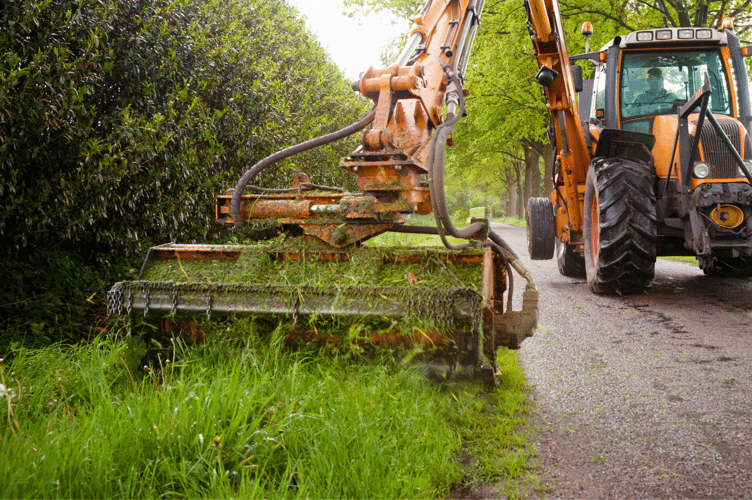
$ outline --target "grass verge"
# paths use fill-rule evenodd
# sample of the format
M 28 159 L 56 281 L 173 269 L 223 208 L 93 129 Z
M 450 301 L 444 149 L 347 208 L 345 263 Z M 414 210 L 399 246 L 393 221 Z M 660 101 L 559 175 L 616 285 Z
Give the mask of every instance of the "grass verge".
M 430 383 L 415 366 L 404 366 L 389 355 L 370 360 L 350 354 L 334 355 L 311 348 L 293 351 L 285 347 L 282 334 L 262 334 L 252 320 L 239 320 L 212 326 L 205 343 L 189 347 L 179 341 L 157 352 L 149 366 L 136 366 L 146 349 L 141 338 L 102 338 L 67 348 L 55 346 L 37 350 L 15 349 L 12 362 L 0 365 L 3 386 L 0 392 L 0 489 L 4 497 L 31 498 L 195 497 L 304 498 L 434 498 L 448 495 L 453 485 L 501 482 L 508 497 L 518 496 L 529 480 L 524 465 L 534 449 L 516 429 L 524 417 L 526 401 L 525 382 L 513 352 L 502 352 L 502 388 L 485 394 L 479 382 Z

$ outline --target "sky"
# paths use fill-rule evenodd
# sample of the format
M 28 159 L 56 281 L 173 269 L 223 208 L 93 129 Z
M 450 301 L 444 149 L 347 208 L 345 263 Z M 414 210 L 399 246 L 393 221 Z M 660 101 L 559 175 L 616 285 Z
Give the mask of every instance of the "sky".
M 409 31 L 409 22 L 403 21 L 395 25 L 390 22 L 392 18 L 384 14 L 380 15 L 360 16 L 349 18 L 343 15 L 342 0 L 286 0 L 292 5 L 306 18 L 306 23 L 310 31 L 316 35 L 319 41 L 335 62 L 344 72 L 347 79 L 356 80 L 362 72 L 366 71 L 370 66 L 381 67 L 380 58 L 382 48 L 391 39 Z

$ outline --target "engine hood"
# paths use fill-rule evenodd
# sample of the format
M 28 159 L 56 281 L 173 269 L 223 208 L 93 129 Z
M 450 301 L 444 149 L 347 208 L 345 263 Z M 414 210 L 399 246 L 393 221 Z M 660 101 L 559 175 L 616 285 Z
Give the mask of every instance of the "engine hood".
M 709 178 L 699 182 L 747 182 L 744 178 L 740 176 L 733 154 L 726 145 L 710 122 L 706 120 L 702 128 L 697 161 L 703 161 L 711 165 L 711 174 Z M 685 148 L 690 149 L 692 144 L 683 144 L 681 140 L 677 142 L 675 152 L 673 147 L 680 119 L 675 115 L 661 115 L 654 118 L 652 133 L 656 138 L 656 142 L 652 152 L 654 157 L 656 174 L 661 178 L 666 178 L 671 171 L 671 178 L 678 178 L 680 153 Z M 723 131 L 743 159 L 752 159 L 752 144 L 746 130 L 738 119 L 719 114 L 716 118 Z M 693 114 L 688 117 L 688 124 L 690 137 L 695 138 L 699 114 Z M 671 162 L 673 156 L 674 168 L 670 169 Z

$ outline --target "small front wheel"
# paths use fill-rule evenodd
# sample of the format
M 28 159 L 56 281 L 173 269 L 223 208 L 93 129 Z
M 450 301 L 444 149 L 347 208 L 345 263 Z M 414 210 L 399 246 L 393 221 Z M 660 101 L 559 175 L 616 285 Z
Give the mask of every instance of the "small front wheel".
M 534 260 L 544 260 L 551 259 L 554 255 L 554 250 L 556 235 L 555 221 L 553 207 L 549 199 L 540 197 L 529 199 L 526 217 L 527 223 L 527 239 L 530 258 Z

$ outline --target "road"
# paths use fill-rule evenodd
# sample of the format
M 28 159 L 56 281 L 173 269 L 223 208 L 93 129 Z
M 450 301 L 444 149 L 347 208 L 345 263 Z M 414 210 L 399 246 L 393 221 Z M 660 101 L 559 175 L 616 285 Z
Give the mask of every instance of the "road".
M 524 229 L 500 225 L 501 233 L 531 271 L 540 294 L 539 328 L 533 337 L 526 340 L 518 354 L 531 389 L 534 411 L 529 435 L 537 444 L 542 488 L 530 497 L 561 498 L 750 498 L 752 479 L 752 281 L 726 278 L 708 278 L 692 264 L 658 259 L 654 284 L 646 293 L 623 296 L 598 296 L 591 293 L 584 279 L 561 277 L 555 261 L 531 261 L 528 256 Z

